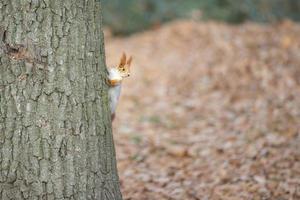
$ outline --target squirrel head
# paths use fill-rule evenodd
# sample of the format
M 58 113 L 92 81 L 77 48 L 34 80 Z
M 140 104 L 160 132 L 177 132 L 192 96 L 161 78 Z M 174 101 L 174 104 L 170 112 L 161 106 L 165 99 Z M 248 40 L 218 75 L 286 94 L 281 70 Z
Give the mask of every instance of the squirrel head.
M 127 54 L 123 53 L 120 60 L 119 67 L 118 65 L 117 69 L 119 72 L 122 78 L 129 77 L 130 75 L 130 68 L 132 61 L 132 57 L 131 55 L 127 61 L 126 55 Z

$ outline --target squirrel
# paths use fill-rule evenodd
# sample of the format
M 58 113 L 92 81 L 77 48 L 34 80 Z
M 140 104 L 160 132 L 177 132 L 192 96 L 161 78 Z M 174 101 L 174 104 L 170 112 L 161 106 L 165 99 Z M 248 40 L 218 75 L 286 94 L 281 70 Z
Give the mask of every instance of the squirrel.
M 121 91 L 122 80 L 125 78 L 130 76 L 130 68 L 132 61 L 132 57 L 131 55 L 127 61 L 126 55 L 127 54 L 123 53 L 120 60 L 118 67 L 112 67 L 108 69 L 108 82 L 107 80 L 109 87 L 109 99 L 111 114 L 111 120 L 113 121 L 115 117 L 116 106 L 117 106 Z

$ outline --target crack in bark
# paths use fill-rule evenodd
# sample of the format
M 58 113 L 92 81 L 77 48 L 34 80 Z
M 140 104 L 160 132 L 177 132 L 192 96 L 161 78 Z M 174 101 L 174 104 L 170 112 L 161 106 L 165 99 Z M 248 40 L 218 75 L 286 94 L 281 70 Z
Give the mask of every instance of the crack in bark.
M 4 27 L 0 26 L 0 55 L 4 53 L 4 48 L 5 44 L 4 46 L 5 43 L 6 37 L 6 29 L 5 31 Z
M 11 45 L 6 43 L 5 46 L 4 51 L 11 59 L 18 60 L 27 60 L 31 61 L 32 59 L 28 53 L 28 52 L 24 46 L 24 45 L 19 44 L 15 45 Z
M 23 44 L 10 44 L 6 42 L 7 36 L 7 30 L 3 27 L 0 26 L 0 55 L 2 54 L 6 54 L 11 60 L 24 61 L 28 63 L 30 63 L 34 65 L 38 64 L 43 66 L 44 69 L 46 69 L 47 63 L 47 56 L 45 56 L 39 55 L 40 49 L 41 48 L 38 48 L 33 45 L 31 45 L 36 55 L 32 55 L 27 47 Z
M 1 34 L 1 39 L 3 43 L 5 43 L 6 37 L 6 35 L 7 31 L 5 30 L 1 30 L 4 28 L 0 28 L 0 34 L 1 32 L 0 36 Z

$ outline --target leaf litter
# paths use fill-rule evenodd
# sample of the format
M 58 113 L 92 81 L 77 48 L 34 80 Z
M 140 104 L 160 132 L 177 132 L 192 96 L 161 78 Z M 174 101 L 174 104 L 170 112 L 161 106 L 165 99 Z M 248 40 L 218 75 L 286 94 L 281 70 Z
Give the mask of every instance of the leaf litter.
M 241 200 L 245 199 L 262 200 L 300 200 L 300 28 L 299 24 L 289 21 L 268 25 L 255 24 L 250 22 L 236 26 L 214 22 L 199 22 L 182 20 L 167 24 L 159 28 L 123 38 L 110 36 L 106 36 L 106 53 L 108 66 L 117 65 L 120 54 L 124 51 L 134 56 L 132 76 L 124 81 L 116 119 L 113 123 L 119 173 L 123 195 L 126 200 Z

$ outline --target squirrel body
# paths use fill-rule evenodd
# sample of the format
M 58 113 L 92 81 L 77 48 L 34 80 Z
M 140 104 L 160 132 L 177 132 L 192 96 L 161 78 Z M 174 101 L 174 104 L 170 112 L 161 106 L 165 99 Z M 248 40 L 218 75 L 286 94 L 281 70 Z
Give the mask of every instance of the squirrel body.
M 111 68 L 110 70 L 109 68 L 109 79 L 110 85 L 109 92 L 110 102 L 110 106 L 111 114 L 115 113 L 117 105 L 121 92 L 121 86 L 122 78 L 120 79 L 118 79 L 119 74 L 115 73 L 115 68 Z
M 126 61 L 126 56 L 124 52 L 121 58 L 119 66 L 108 69 L 109 74 L 108 75 L 108 85 L 110 86 L 109 91 L 109 99 L 111 114 L 111 119 L 113 120 L 115 116 L 116 109 L 119 99 L 121 93 L 122 81 L 125 78 L 130 76 L 130 66 L 132 61 L 132 57 L 131 57 L 127 60 Z

